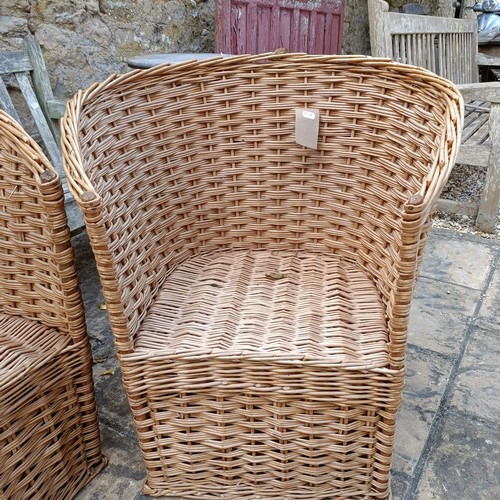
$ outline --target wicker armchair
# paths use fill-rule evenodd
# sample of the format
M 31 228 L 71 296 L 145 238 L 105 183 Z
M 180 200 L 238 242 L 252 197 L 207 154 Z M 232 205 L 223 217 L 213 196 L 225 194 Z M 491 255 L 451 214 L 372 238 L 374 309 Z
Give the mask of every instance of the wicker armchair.
M 91 354 L 85 326 L 83 309 L 64 210 L 64 200 L 59 176 L 37 146 L 13 119 L 0 110 L 0 499 L 70 499 L 106 464 L 101 449 L 93 386 Z
M 70 104 L 63 122 L 63 153 L 70 189 L 81 207 L 95 253 L 122 368 L 124 385 L 130 402 L 147 471 L 145 494 L 198 498 L 388 498 L 389 479 L 396 415 L 403 385 L 409 307 L 435 201 L 451 169 L 460 139 L 462 104 L 454 85 L 422 69 L 364 57 L 320 56 L 267 54 L 185 63 L 115 76 L 78 94 Z M 318 150 L 298 146 L 294 136 L 295 107 L 320 110 Z

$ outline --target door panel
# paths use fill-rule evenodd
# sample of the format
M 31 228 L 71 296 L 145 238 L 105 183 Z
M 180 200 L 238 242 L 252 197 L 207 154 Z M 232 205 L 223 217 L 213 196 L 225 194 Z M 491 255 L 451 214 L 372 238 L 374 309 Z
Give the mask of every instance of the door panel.
M 252 54 L 273 51 L 279 48 L 285 48 L 290 52 L 306 52 L 312 54 L 339 54 L 342 47 L 342 34 L 345 5 L 345 0 L 216 0 L 216 52 L 235 54 Z

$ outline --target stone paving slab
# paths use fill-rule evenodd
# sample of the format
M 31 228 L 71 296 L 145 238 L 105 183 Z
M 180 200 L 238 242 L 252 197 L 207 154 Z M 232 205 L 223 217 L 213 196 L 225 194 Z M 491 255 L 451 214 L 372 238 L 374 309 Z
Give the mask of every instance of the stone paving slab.
M 122 435 L 109 427 L 101 421 L 100 426 L 102 439 L 105 444 L 105 451 L 109 461 L 107 466 L 85 489 L 77 498 L 82 498 L 96 500 L 125 500 L 135 498 L 142 488 L 144 477 L 144 473 L 137 439 Z
M 451 406 L 465 414 L 500 423 L 500 330 L 492 330 L 476 329 L 473 334 L 465 352 L 463 360 L 458 371 L 451 400 Z
M 451 412 L 446 415 L 443 427 L 433 446 L 433 452 L 430 458 L 420 484 L 417 495 L 417 499 L 422 500 L 495 500 L 500 498 L 500 426 L 478 420 L 459 413 Z
M 500 498 L 500 473 L 498 467 L 500 416 L 500 382 L 498 368 L 500 317 L 500 242 L 441 230 L 432 230 L 412 306 L 407 363 L 407 376 L 403 403 L 398 419 L 392 480 L 393 500 L 444 500 L 493 499 Z M 126 397 L 123 390 L 106 311 L 99 307 L 104 303 L 87 235 L 81 234 L 74 237 L 80 276 L 86 308 L 88 328 L 95 360 L 94 371 L 103 445 L 110 462 L 106 469 L 77 496 L 77 500 L 147 500 L 140 492 L 145 474 Z
M 434 351 L 421 349 L 410 345 L 408 349 L 407 360 L 407 373 L 402 405 L 398 415 L 393 464 L 393 470 L 401 474 L 397 483 L 398 491 L 393 484 L 393 499 L 404 498 L 404 494 L 409 488 L 409 483 L 415 472 L 416 467 L 428 439 L 434 418 L 443 398 L 453 366 L 453 360 Z
M 479 312 L 479 317 L 477 323 L 479 326 L 483 326 L 494 331 L 500 331 L 500 268 L 497 267 L 493 275 L 490 286 L 486 292 L 484 301 Z
M 453 366 L 453 360 L 430 350 L 417 349 L 410 345 L 407 354 L 407 371 L 403 396 L 404 400 L 418 406 L 419 410 L 425 412 L 436 412 L 444 395 Z
M 485 285 L 490 268 L 494 260 L 496 249 L 489 244 L 490 240 L 469 239 L 466 235 L 457 234 L 441 236 L 447 232 L 434 230 L 430 235 L 425 251 L 420 274 L 425 277 L 431 278 L 439 281 L 461 285 L 481 291 Z
M 393 469 L 403 474 L 407 479 L 411 478 L 414 473 L 419 458 L 423 450 L 430 431 L 435 412 L 422 410 L 421 407 L 412 403 L 405 397 L 398 415 L 393 464 Z
M 460 348 L 460 341 L 463 340 L 468 330 L 471 319 L 475 312 L 476 306 L 481 294 L 480 290 L 472 289 L 464 286 L 446 283 L 433 279 L 421 277 L 418 282 L 411 309 L 409 335 L 409 343 L 420 348 L 429 349 L 447 356 L 457 356 Z

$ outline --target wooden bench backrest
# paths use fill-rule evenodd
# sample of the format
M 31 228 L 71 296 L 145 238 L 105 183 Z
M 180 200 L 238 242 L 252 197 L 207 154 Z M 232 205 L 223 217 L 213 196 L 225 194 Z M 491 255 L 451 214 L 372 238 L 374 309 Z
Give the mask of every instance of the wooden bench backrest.
M 390 12 L 387 2 L 380 0 L 368 0 L 371 49 L 371 54 L 375 57 L 388 57 L 400 62 L 423 67 L 458 84 L 474 83 L 478 81 L 478 73 L 476 60 L 477 50 L 477 28 L 476 21 L 472 19 L 459 19 L 396 13 Z
M 10 95 L 7 87 L 2 77 L 5 76 L 14 78 L 30 112 L 50 159 L 59 172 L 63 176 L 62 162 L 59 143 L 60 139 L 59 124 L 58 118 L 62 117 L 64 110 L 64 104 L 54 99 L 46 67 L 40 47 L 36 39 L 30 34 L 24 40 L 25 50 L 0 52 L 0 108 L 6 112 L 20 123 L 19 114 Z

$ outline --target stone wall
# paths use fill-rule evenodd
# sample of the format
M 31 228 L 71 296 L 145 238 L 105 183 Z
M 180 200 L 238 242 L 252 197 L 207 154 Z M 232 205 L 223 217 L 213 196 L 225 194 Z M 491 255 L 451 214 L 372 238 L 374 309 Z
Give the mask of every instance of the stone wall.
M 125 60 L 132 55 L 159 52 L 212 52 L 214 48 L 214 0 L 0 0 L 0 50 L 20 48 L 23 36 L 28 32 L 33 33 L 41 43 L 56 95 L 60 97 L 69 97 L 80 88 L 85 88 L 94 82 L 102 80 L 114 72 L 123 72 L 127 70 Z M 346 0 L 346 10 L 344 32 L 344 52 L 348 54 L 369 54 L 368 12 L 366 0 Z M 452 0 L 420 0 L 428 5 L 432 14 L 450 15 Z M 410 0 L 391 0 L 390 7 L 396 8 Z
M 427 6 L 431 15 L 450 17 L 454 15 L 453 1 L 439 0 L 389 0 L 388 2 L 392 8 L 401 8 L 405 4 L 411 3 L 415 3 L 422 4 Z
M 70 96 L 80 88 L 84 88 L 96 81 L 104 80 L 110 73 L 127 71 L 125 61 L 129 56 L 146 53 L 186 51 L 193 52 L 212 51 L 214 42 L 214 0 L 39 0 L 0 0 L 0 50 L 21 48 L 23 35 L 28 31 L 34 34 L 40 43 L 58 96 Z

